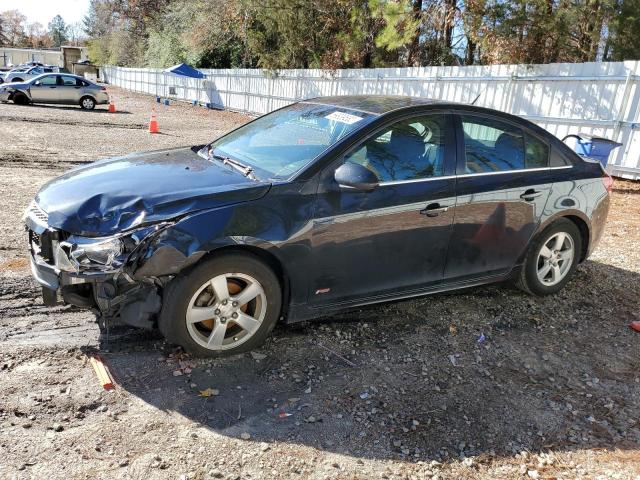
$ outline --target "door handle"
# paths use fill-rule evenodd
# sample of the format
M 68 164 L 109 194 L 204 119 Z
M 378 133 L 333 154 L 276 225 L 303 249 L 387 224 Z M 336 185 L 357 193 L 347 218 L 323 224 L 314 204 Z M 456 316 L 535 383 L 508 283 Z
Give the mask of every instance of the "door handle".
M 528 201 L 532 201 L 536 198 L 542 195 L 544 193 L 541 191 L 537 191 L 533 189 L 529 189 L 520 195 L 520 196 L 523 200 Z
M 435 217 L 442 213 L 446 212 L 449 207 L 447 206 L 442 206 L 438 203 L 434 203 L 427 205 L 427 207 L 421 210 L 420 209 L 420 214 L 425 215 L 428 217 Z

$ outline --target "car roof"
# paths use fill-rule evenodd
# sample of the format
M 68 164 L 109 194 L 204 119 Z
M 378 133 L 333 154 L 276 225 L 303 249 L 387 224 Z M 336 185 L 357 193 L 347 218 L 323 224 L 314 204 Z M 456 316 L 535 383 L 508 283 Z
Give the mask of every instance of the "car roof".
M 435 99 L 405 96 L 385 95 L 350 95 L 348 96 L 332 96 L 311 98 L 302 102 L 307 103 L 311 103 L 329 105 L 380 115 L 396 110 L 401 109 L 418 106 L 430 105 L 438 103 L 446 103 Z
M 381 116 L 390 112 L 422 106 L 435 106 L 478 114 L 488 115 L 504 119 L 523 126 L 545 132 L 545 136 L 553 136 L 530 121 L 512 114 L 486 107 L 476 106 L 472 104 L 434 99 L 406 96 L 382 95 L 352 95 L 348 96 L 336 96 L 318 97 L 301 101 L 300 103 L 320 104 L 355 110 Z
M 70 73 L 68 73 L 57 71 L 59 72 L 46 72 L 35 77 L 33 78 L 39 78 L 47 76 L 60 76 L 73 77 L 77 79 L 87 80 L 84 77 Z

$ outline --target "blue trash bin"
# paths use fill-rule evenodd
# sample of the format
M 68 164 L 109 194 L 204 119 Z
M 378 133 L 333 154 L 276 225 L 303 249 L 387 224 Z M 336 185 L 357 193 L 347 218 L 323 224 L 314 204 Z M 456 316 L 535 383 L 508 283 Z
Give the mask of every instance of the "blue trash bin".
M 575 135 L 567 135 L 564 140 L 568 138 L 575 138 L 576 140 L 574 147 L 574 151 L 581 156 L 594 159 L 600 162 L 605 168 L 607 165 L 610 153 L 616 148 L 622 145 L 621 143 L 601 137 L 594 136 L 589 134 L 581 133 Z

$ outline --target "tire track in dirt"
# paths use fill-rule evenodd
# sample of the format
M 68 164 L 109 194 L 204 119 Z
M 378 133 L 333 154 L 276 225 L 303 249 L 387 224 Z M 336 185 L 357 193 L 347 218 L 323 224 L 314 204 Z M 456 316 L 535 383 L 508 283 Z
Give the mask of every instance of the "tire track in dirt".
M 8 122 L 31 123 L 38 123 L 50 125 L 80 126 L 84 127 L 101 128 L 132 129 L 136 130 L 145 129 L 147 125 L 140 123 L 125 123 L 121 124 L 105 122 L 95 122 L 79 121 L 64 119 L 38 118 L 31 118 L 15 116 L 0 116 L 0 120 Z
M 44 159 L 42 155 L 30 154 L 12 151 L 0 151 L 0 167 L 21 168 L 42 169 L 53 170 L 66 169 L 91 162 L 94 159 L 81 160 L 60 158 L 57 153 L 51 153 L 51 157 L 57 157 L 53 160 Z

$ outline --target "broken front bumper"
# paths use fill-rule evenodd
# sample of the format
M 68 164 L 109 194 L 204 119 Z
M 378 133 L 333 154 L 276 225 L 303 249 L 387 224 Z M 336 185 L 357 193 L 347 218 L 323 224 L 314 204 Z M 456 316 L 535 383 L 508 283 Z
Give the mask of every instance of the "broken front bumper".
M 58 296 L 62 291 L 64 287 L 87 284 L 92 285 L 97 283 L 108 282 L 114 280 L 115 274 L 91 273 L 78 273 L 78 274 L 61 271 L 54 266 L 49 264 L 42 258 L 32 252 L 30 257 L 31 271 L 34 278 L 43 288 L 52 292 L 42 292 L 45 299 L 45 304 L 50 306 L 59 303 Z M 51 301 L 52 297 L 56 299 L 54 302 Z M 77 305 L 80 306 L 88 306 L 86 305 Z
M 56 250 L 57 246 L 56 233 L 29 222 L 27 222 L 29 240 L 30 260 L 31 271 L 34 278 L 43 288 L 43 298 L 46 305 L 51 306 L 66 300 L 64 296 L 65 290 L 70 293 L 71 287 L 85 285 L 91 287 L 95 284 L 114 281 L 116 274 L 112 273 L 92 272 L 70 272 L 59 269 L 56 264 Z M 77 303 L 78 297 L 74 296 L 75 301 L 67 302 L 83 307 L 89 307 L 93 303 L 90 298 Z M 88 292 L 90 288 L 84 288 Z
M 65 252 L 59 246 L 64 241 L 59 232 L 46 226 L 46 214 L 40 215 L 36 212 L 25 217 L 29 240 L 31 269 L 34 278 L 42 287 L 43 298 L 45 305 L 51 306 L 63 303 L 92 309 L 103 318 L 139 327 L 152 328 L 155 316 L 162 307 L 157 286 L 152 282 L 136 281 L 131 278 L 120 268 L 106 272 L 94 271 L 69 271 L 62 268 L 68 261 Z

